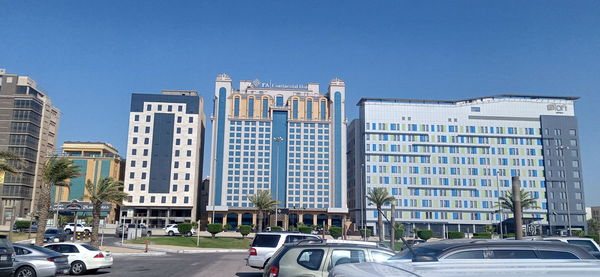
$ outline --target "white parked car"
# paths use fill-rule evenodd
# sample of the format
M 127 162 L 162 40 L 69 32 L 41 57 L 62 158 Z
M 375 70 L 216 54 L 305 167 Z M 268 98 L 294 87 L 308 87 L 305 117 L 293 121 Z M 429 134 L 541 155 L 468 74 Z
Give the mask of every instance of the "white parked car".
M 178 229 L 178 224 L 170 224 L 163 228 L 163 229 L 168 236 L 180 235 L 180 233 Z M 191 231 L 184 235 L 188 236 L 191 236 L 196 234 L 196 230 L 193 228 L 192 227 Z
M 300 233 L 280 232 L 268 232 L 264 233 L 257 233 L 251 245 L 248 255 L 246 265 L 255 268 L 263 269 L 275 252 L 282 247 L 284 243 L 296 242 L 302 240 L 312 239 L 319 240 L 318 236 Z
M 87 232 L 91 233 L 92 231 L 92 227 L 86 226 L 78 223 L 75 229 L 75 223 L 67 223 L 63 229 L 66 233 L 70 234 L 74 232 L 75 230 L 78 232 Z
M 44 247 L 68 256 L 68 261 L 71 267 L 70 272 L 73 275 L 80 275 L 88 272 L 92 273 L 98 271 L 98 269 L 113 267 L 113 258 L 110 252 L 104 251 L 101 250 L 88 244 L 74 243 L 55 243 L 44 246 Z

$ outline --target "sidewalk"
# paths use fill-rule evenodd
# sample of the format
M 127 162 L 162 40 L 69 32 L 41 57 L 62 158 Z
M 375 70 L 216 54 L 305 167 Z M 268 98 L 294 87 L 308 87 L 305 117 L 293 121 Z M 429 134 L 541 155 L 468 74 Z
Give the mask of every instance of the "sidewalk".
M 209 248 L 187 247 L 182 246 L 164 245 L 152 245 L 147 248 L 151 251 L 157 252 L 176 253 L 190 253 L 188 254 L 197 253 L 244 253 L 249 250 L 243 249 L 229 249 Z M 144 250 L 146 245 L 134 244 L 123 244 L 117 243 L 121 246 L 118 248 L 127 248 L 133 250 Z

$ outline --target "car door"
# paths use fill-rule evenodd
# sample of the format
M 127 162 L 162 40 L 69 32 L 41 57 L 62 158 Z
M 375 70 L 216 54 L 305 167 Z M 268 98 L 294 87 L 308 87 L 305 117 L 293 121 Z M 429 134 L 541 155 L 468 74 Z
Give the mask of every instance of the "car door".
M 337 265 L 346 264 L 356 263 L 367 262 L 367 255 L 365 249 L 355 248 L 331 248 L 327 263 L 328 265 L 323 273 L 323 276 L 328 276 L 331 269 Z
M 288 267 L 282 272 L 293 272 L 292 276 L 313 277 L 323 277 L 328 276 L 327 267 L 328 267 L 327 258 L 329 254 L 329 248 L 300 248 L 301 251 L 295 255 L 289 256 L 288 261 L 280 260 L 280 265 L 283 270 L 283 266 Z

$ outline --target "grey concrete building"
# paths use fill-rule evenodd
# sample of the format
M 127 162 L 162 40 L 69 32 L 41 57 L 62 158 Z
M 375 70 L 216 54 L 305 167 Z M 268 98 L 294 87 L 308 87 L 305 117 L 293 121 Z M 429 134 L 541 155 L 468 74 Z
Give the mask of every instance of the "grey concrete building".
M 35 81 L 27 76 L 20 76 L 16 74 L 8 74 L 5 69 L 0 69 L 0 149 L 16 153 L 23 157 L 24 162 L 18 173 L 4 175 L 4 182 L 0 182 L 0 224 L 4 224 L 5 217 L 13 213 L 18 217 L 27 217 L 30 212 L 35 210 L 35 200 L 39 192 L 38 188 L 42 184 L 41 175 L 41 169 L 48 156 L 54 152 L 60 114 L 59 110 L 53 106 L 49 97 L 43 92 L 38 89 Z

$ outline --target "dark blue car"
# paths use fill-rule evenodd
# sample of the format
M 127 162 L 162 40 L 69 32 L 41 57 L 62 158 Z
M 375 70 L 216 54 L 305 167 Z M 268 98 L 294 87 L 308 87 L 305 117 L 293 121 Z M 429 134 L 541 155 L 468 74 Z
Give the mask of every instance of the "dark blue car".
M 63 231 L 65 230 L 54 228 L 49 228 L 45 230 L 44 238 L 44 242 L 63 242 L 67 239 L 68 235 Z

